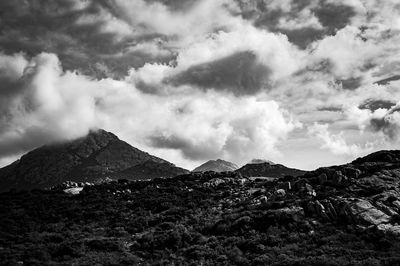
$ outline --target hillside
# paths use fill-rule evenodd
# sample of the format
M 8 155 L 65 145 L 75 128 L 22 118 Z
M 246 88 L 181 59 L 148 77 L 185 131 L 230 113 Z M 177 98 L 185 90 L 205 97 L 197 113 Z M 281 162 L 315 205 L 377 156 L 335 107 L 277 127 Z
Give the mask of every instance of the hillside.
M 281 178 L 287 176 L 285 175 L 298 176 L 302 175 L 307 172 L 302 170 L 287 167 L 281 164 L 276 164 L 272 162 L 263 160 L 255 159 L 235 171 L 245 176 L 252 177 L 266 177 Z
M 234 171 L 238 169 L 238 166 L 235 164 L 234 163 L 219 159 L 215 160 L 210 160 L 192 170 L 192 172 L 203 172 L 210 171 L 219 172 Z
M 70 195 L 60 189 L 0 194 L 0 260 L 6 265 L 26 264 L 31 265 L 58 264 L 97 265 L 292 265 L 400 265 L 400 151 L 381 151 L 344 165 L 321 168 L 298 177 L 287 177 L 273 180 L 251 179 L 236 172 L 224 173 L 192 173 L 172 178 L 158 178 L 147 181 L 131 181 L 123 180 L 84 187 L 79 195 Z
M 94 182 L 105 177 L 114 178 L 140 179 L 144 178 L 165 177 L 170 177 L 189 172 L 186 170 L 178 167 L 160 158 L 151 155 L 136 148 L 121 140 L 112 133 L 103 130 L 91 131 L 86 137 L 69 142 L 43 146 L 32 151 L 22 156 L 21 159 L 4 168 L 0 169 L 0 191 L 6 191 L 12 188 L 21 189 L 43 188 L 53 186 L 67 181 Z

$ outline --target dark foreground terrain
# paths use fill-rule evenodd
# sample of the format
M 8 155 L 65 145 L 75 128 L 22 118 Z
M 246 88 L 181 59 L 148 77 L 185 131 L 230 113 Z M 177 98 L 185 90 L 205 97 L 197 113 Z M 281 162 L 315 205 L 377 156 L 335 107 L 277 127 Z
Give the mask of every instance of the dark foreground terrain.
M 212 172 L 188 174 L 168 179 L 155 179 L 151 181 L 132 181 L 122 180 L 96 185 L 86 185 L 78 195 L 67 194 L 62 186 L 49 190 L 35 190 L 28 192 L 11 192 L 0 194 L 0 262 L 4 265 L 202 265 L 400 265 L 400 151 L 382 151 L 357 160 L 351 164 L 319 169 L 299 177 L 287 177 L 274 180 L 268 179 L 249 179 L 237 173 L 216 173 Z

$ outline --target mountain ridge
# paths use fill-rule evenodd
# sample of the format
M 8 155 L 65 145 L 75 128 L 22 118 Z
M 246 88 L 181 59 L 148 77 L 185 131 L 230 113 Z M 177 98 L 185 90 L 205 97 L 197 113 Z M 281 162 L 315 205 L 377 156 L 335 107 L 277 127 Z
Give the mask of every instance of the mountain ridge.
M 245 176 L 254 177 L 265 177 L 282 178 L 289 175 L 296 177 L 305 174 L 307 171 L 287 167 L 281 164 L 276 164 L 270 161 L 263 162 L 259 159 L 255 164 L 252 159 L 252 161 L 245 165 L 235 171 Z
M 173 164 L 165 160 L 149 154 L 136 148 L 121 140 L 114 134 L 101 129 L 90 132 L 87 136 L 71 141 L 41 146 L 25 154 L 18 160 L 7 166 L 0 169 L 0 185 L 2 191 L 13 188 L 18 189 L 27 189 L 49 187 L 68 181 L 93 182 L 97 179 L 105 177 L 116 178 L 121 177 L 131 179 L 146 178 L 142 172 L 148 173 L 158 165 L 164 170 L 152 175 L 151 178 L 164 176 L 169 177 L 189 172 L 188 170 L 177 167 Z M 146 169 L 151 166 L 145 162 L 152 162 L 151 169 Z M 136 168 L 136 172 L 131 170 Z

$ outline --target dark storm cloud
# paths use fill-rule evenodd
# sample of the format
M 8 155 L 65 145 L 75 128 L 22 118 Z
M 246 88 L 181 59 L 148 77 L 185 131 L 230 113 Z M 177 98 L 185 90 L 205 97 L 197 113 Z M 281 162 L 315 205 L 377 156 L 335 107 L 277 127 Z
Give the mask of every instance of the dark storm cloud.
M 264 88 L 270 87 L 269 80 L 269 69 L 257 61 L 256 55 L 250 52 L 239 52 L 224 58 L 214 61 L 191 67 L 187 70 L 170 79 L 165 82 L 177 85 L 187 84 L 197 86 L 204 89 L 211 88 L 219 90 L 228 90 L 238 95 L 253 94 Z
M 393 140 L 397 140 L 397 139 L 399 135 L 399 127 L 388 120 L 387 117 L 383 117 L 385 118 L 374 118 L 370 120 L 370 125 L 373 130 L 379 132 L 379 131 L 384 133 L 389 139 Z
M 386 109 L 388 110 L 397 104 L 395 102 L 383 100 L 378 100 L 370 99 L 366 101 L 359 106 L 359 109 L 367 109 L 372 111 L 376 111 L 378 109 Z
M 261 0 L 250 2 L 242 0 L 238 0 L 239 5 L 241 8 L 241 15 L 246 19 L 253 20 L 256 27 L 258 27 L 267 29 L 274 32 L 279 32 L 286 35 L 291 42 L 304 49 L 311 43 L 328 35 L 333 35 L 336 31 L 345 27 L 356 14 L 355 10 L 350 6 L 335 3 L 335 5 L 324 0 L 320 0 L 317 5 L 312 1 L 308 0 L 302 1 L 294 1 L 290 2 L 290 10 L 284 10 L 277 8 L 271 8 L 271 2 Z M 315 28 L 307 26 L 296 28 L 282 28 L 279 23 L 282 18 L 296 18 L 299 14 L 307 9 L 310 15 L 315 15 L 315 16 L 324 28 Z
M 197 0 L 147 0 L 148 3 L 160 3 L 166 6 L 170 9 L 178 11 L 183 11 L 189 8 L 195 4 Z
M 382 85 L 386 85 L 393 81 L 400 80 L 400 75 L 394 75 L 394 76 L 380 80 L 375 82 L 375 84 Z
M 130 68 L 142 67 L 146 62 L 167 62 L 172 59 L 169 55 L 158 58 L 140 51 L 134 52 L 126 52 L 127 49 L 133 45 L 159 37 L 150 35 L 120 38 L 117 32 L 106 32 L 101 28 L 105 26 L 106 21 L 89 21 L 85 23 L 77 23 L 86 16 L 101 17 L 103 10 L 113 10 L 113 1 L 93 1 L 81 9 L 74 7 L 80 2 L 71 0 L 51 1 L 37 1 L 5 0 L 0 2 L 0 50 L 8 54 L 23 51 L 29 56 L 33 56 L 41 52 L 48 52 L 57 54 L 61 60 L 65 69 L 74 70 L 96 77 L 112 77 L 119 78 L 125 76 Z M 104 65 L 107 69 L 107 76 L 104 72 Z M 114 56 L 120 53 L 125 56 Z
M 307 48 L 308 45 L 313 42 L 320 39 L 325 35 L 325 31 L 323 30 L 313 28 L 309 27 L 304 27 L 306 28 L 287 30 L 289 29 L 283 29 L 279 30 L 279 31 L 287 36 L 289 41 L 295 44 L 299 47 L 303 49 Z
M 323 106 L 325 107 L 321 107 L 317 108 L 318 111 L 322 111 L 335 112 L 343 112 L 343 108 L 342 107 L 332 106 Z
M 348 25 L 352 17 L 356 16 L 356 13 L 353 8 L 349 6 L 327 3 L 323 0 L 320 5 L 313 10 L 318 18 L 322 25 L 326 27 L 328 35 L 332 34 L 336 31 Z
M 396 105 L 393 106 L 383 117 L 379 118 L 374 118 L 370 119 L 370 128 L 375 131 L 378 132 L 382 132 L 386 135 L 385 136 L 394 141 L 398 140 L 400 136 L 400 107 Z M 381 104 L 382 104 L 389 107 L 389 103 L 383 103 L 383 100 Z
M 351 78 L 339 80 L 336 82 L 342 85 L 342 89 L 347 90 L 354 90 L 358 88 L 362 85 L 363 78 L 361 77 L 351 77 Z

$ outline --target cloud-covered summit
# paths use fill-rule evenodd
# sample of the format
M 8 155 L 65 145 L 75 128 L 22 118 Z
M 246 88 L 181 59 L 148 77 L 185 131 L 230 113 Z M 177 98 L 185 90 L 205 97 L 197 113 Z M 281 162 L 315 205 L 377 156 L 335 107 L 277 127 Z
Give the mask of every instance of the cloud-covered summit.
M 38 1 L 4 0 L 0 4 L 0 163 L 4 164 L 24 152 L 41 144 L 73 138 L 86 134 L 91 128 L 102 127 L 117 133 L 131 144 L 188 168 L 210 158 L 220 157 L 241 164 L 257 156 L 300 168 L 310 168 L 325 164 L 339 163 L 371 151 L 388 147 L 396 148 L 400 126 L 399 104 L 400 46 L 400 6 L 397 1 L 357 0 L 309 0 L 305 1 L 283 0 L 261 0 L 253 1 L 231 0 L 172 1 L 166 0 L 104 0 L 98 1 L 82 0 Z

